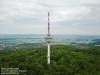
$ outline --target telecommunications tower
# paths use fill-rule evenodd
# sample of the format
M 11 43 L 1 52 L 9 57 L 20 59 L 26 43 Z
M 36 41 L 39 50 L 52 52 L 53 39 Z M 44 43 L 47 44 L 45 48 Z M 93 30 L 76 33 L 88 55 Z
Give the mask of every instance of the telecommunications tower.
M 50 64 L 50 43 L 52 39 L 50 36 L 50 29 L 49 16 L 50 16 L 48 11 L 48 34 L 46 38 L 45 38 L 47 42 L 48 46 L 48 50 L 47 57 L 47 64 Z

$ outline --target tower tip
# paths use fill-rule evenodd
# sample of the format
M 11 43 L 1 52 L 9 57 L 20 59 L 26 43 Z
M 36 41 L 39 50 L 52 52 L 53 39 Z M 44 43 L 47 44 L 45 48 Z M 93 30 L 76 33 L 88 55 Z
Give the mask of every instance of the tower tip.
M 49 13 L 48 11 L 48 15 L 49 17 Z

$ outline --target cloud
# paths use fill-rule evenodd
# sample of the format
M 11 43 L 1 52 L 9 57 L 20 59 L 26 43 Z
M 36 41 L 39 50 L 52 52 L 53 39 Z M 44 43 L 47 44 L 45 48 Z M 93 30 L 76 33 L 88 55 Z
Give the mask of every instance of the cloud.
M 21 34 L 19 33 L 23 34 L 27 33 L 28 34 L 46 34 L 47 32 L 47 25 L 48 19 L 47 21 L 48 15 L 47 17 L 48 10 L 50 13 L 50 17 L 51 33 L 54 34 L 89 34 L 94 34 L 94 35 L 98 34 L 100 35 L 99 31 L 100 33 L 100 7 L 100 0 L 65 0 L 61 1 L 63 0 L 0 0 L 0 34 L 10 34 L 14 33 Z M 96 31 L 92 30 L 95 28 Z

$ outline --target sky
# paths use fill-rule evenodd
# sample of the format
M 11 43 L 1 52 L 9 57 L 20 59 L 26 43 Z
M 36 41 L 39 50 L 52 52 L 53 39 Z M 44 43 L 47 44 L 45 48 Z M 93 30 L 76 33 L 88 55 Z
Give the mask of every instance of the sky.
M 0 0 L 0 34 L 47 34 L 48 24 L 48 11 L 50 14 L 50 33 L 53 34 L 63 34 L 86 35 L 100 35 L 100 0 Z

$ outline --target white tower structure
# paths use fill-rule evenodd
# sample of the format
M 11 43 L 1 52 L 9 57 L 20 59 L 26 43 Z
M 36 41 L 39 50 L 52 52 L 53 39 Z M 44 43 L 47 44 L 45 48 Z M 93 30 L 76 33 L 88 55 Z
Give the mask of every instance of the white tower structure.
M 47 42 L 48 46 L 48 50 L 47 57 L 47 64 L 50 64 L 50 43 L 52 39 L 50 36 L 50 29 L 49 16 L 50 16 L 48 11 L 48 34 L 46 38 L 45 38 Z

